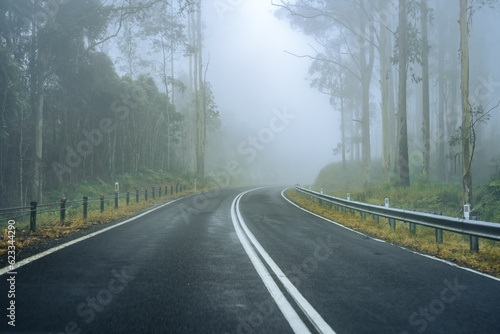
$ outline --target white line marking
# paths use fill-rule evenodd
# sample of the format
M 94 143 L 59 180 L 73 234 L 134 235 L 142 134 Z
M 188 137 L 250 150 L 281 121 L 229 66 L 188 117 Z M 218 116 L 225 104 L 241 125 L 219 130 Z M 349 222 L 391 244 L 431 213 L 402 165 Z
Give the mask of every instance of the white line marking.
M 82 241 L 108 231 L 117 227 L 123 225 L 143 216 L 148 214 L 163 207 L 171 204 L 175 202 L 184 198 L 179 198 L 149 210 L 143 213 L 117 224 L 89 234 L 79 238 L 60 245 L 37 254 L 18 262 L 14 266 L 14 268 L 17 269 L 21 267 L 44 257 L 55 252 Z M 10 271 L 10 265 L 0 269 L 0 276 L 4 275 Z
M 307 327 L 285 297 L 282 292 L 272 278 L 270 274 L 250 244 L 247 238 L 238 223 L 238 219 L 236 215 L 236 203 L 242 195 L 247 192 L 238 195 L 233 201 L 231 208 L 231 218 L 237 235 L 243 247 L 264 284 L 294 332 L 298 334 L 303 333 L 311 333 Z
M 235 200 L 236 206 L 235 210 L 240 224 L 249 239 L 255 248 L 266 262 L 283 285 L 287 291 L 292 297 L 318 331 L 321 333 L 325 333 L 336 334 L 321 316 L 303 296 L 269 255 L 248 228 L 243 219 L 239 210 L 240 202 L 243 195 L 257 189 L 253 189 L 239 195 Z
M 479 275 L 495 280 L 500 282 L 500 279 L 490 275 L 468 268 L 460 266 L 452 262 L 425 254 L 420 253 L 410 249 L 401 246 L 386 242 L 385 240 L 377 239 L 362 233 L 358 231 L 353 230 L 341 224 L 324 217 L 312 212 L 305 209 L 296 204 L 287 198 L 284 194 L 285 191 L 292 188 L 286 188 L 281 192 L 282 197 L 290 203 L 299 209 L 310 214 L 320 218 L 328 222 L 339 226 L 344 228 L 348 230 L 362 235 L 376 241 L 386 243 L 404 250 L 415 254 L 421 256 L 437 261 L 442 262 L 448 265 Z

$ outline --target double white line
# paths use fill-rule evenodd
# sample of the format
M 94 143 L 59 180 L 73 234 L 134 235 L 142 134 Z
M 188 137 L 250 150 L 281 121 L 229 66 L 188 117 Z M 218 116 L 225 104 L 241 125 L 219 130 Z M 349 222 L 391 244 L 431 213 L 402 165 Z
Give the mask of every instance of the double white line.
M 261 257 L 271 269 L 289 294 L 302 311 L 319 333 L 325 333 L 336 334 L 333 330 L 310 304 L 290 281 L 249 230 L 242 217 L 239 208 L 241 198 L 247 193 L 257 189 L 253 189 L 239 194 L 234 200 L 231 207 L 231 215 L 233 224 L 238 237 L 241 243 L 255 268 L 273 298 L 286 319 L 295 333 L 311 333 L 309 329 L 302 320 L 285 296 L 276 283 L 260 258 Z

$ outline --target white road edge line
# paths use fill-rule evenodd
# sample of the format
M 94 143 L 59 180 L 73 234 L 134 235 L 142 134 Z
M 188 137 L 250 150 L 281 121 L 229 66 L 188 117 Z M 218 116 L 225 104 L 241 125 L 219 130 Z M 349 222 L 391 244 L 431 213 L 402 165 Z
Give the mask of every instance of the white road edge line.
M 415 254 L 421 256 L 437 261 L 442 262 L 450 266 L 454 267 L 482 276 L 495 280 L 500 282 L 500 279 L 490 275 L 468 268 L 460 266 L 452 262 L 425 254 L 420 253 L 402 246 L 397 245 L 390 243 L 392 245 L 399 248 Z M 284 194 L 285 191 L 292 188 L 287 188 L 282 191 L 281 195 L 284 199 L 299 209 L 324 220 L 328 222 L 339 226 L 351 231 L 362 235 L 376 241 L 386 243 L 388 243 L 384 240 L 383 240 L 367 236 L 367 235 L 361 232 L 353 230 L 341 224 L 324 217 L 312 212 L 305 209 L 296 204 L 287 198 Z
M 336 334 L 333 330 L 321 316 L 303 296 L 264 249 L 248 228 L 241 215 L 239 208 L 241 198 L 244 194 L 257 189 L 253 189 L 240 194 L 236 201 L 236 212 L 240 223 L 249 240 L 251 241 L 255 248 L 273 271 L 282 284 L 314 326 L 320 333 Z
M 311 333 L 299 316 L 285 297 L 256 253 L 239 225 L 236 210 L 236 203 L 242 195 L 246 193 L 245 191 L 234 198 L 231 208 L 231 216 L 234 227 L 239 240 L 257 272 L 272 297 L 280 310 L 290 325 L 293 331 L 298 334 L 303 333 Z
M 114 225 L 95 232 L 89 234 L 79 238 L 60 245 L 37 254 L 27 258 L 21 261 L 16 263 L 13 270 L 11 270 L 9 265 L 1 269 L 0 270 L 0 276 L 12 271 L 16 270 L 23 266 L 42 258 L 48 255 L 72 245 L 80 242 L 95 236 L 130 222 L 136 219 L 144 216 L 154 211 L 178 201 L 185 197 L 173 200 L 169 202 L 156 207 L 136 216 Z

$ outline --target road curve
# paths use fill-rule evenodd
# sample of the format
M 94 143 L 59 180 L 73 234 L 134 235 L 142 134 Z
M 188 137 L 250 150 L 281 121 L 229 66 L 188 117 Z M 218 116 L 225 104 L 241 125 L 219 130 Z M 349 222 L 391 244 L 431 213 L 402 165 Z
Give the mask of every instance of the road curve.
M 16 327 L 9 326 L 4 314 L 0 333 L 314 333 L 494 333 L 500 328 L 500 281 L 443 263 L 348 230 L 297 208 L 282 197 L 282 187 L 266 187 L 244 193 L 248 188 L 230 188 L 187 197 L 136 219 L 52 253 L 16 269 Z M 8 274 L 0 276 L 0 300 L 3 310 L 7 308 Z

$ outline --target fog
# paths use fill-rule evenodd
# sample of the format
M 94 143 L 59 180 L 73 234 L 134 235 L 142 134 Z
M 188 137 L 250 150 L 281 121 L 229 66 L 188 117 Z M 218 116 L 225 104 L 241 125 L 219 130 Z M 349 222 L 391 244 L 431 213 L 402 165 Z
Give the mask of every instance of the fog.
M 313 76 L 308 74 L 311 59 L 295 57 L 286 51 L 299 55 L 313 55 L 321 48 L 312 37 L 291 28 L 289 22 L 277 19 L 275 13 L 278 8 L 269 2 L 226 2 L 226 6 L 220 6 L 221 2 L 205 2 L 203 15 L 206 25 L 206 53 L 210 55 L 209 81 L 213 84 L 223 126 L 227 139 L 226 153 L 230 157 L 241 161 L 242 156 L 237 147 L 267 127 L 273 116 L 272 109 L 285 109 L 295 116 L 285 130 L 275 135 L 246 167 L 261 176 L 256 182 L 312 182 L 320 169 L 330 162 L 340 160 L 340 154 L 334 155 L 333 150 L 340 142 L 340 112 L 338 103 L 331 108 L 328 96 L 309 86 Z M 496 61 L 500 55 L 498 44 L 495 40 L 500 30 L 498 9 L 485 8 L 477 12 L 471 20 L 470 43 L 470 86 L 472 103 L 483 103 L 486 109 L 493 107 L 500 98 L 496 78 L 500 78 L 500 70 Z M 458 76 L 460 67 L 458 23 L 459 9 L 456 1 L 429 1 L 433 17 L 429 30 L 431 77 L 430 97 L 431 103 L 432 152 L 437 155 L 438 138 L 443 135 L 438 128 L 438 92 L 437 63 L 439 43 L 437 36 L 439 29 L 446 29 L 448 51 Z M 414 83 L 409 80 L 408 89 L 410 164 L 417 165 L 422 163 L 420 137 L 422 120 L 418 110 L 421 106 L 421 90 L 418 83 Z M 380 114 L 380 93 L 377 87 L 380 80 L 378 58 L 376 62 L 370 90 L 371 157 L 376 160 L 382 157 L 382 120 Z M 491 142 L 496 140 L 495 128 L 499 121 L 498 110 L 493 110 L 487 126 L 481 124 L 479 137 Z M 453 120 L 449 124 L 454 127 L 459 127 L 460 100 L 456 97 L 455 101 L 447 101 L 451 112 L 448 118 Z M 476 152 L 483 160 L 480 165 L 492 165 L 491 160 L 500 155 L 498 151 L 486 151 L 479 144 Z M 416 76 L 421 76 L 419 65 L 414 63 L 411 69 Z M 392 8 L 393 14 L 392 23 L 395 29 L 397 10 Z M 374 13 L 373 21 L 378 12 L 375 7 L 368 6 L 368 10 Z M 479 177 L 480 182 L 487 182 L 489 176 L 485 174 Z M 480 91 L 481 99 L 474 97 Z M 450 128 L 448 136 L 455 130 Z M 450 170 L 457 167 L 449 165 Z M 217 168 L 216 163 L 211 166 Z
M 248 137 L 253 136 L 258 137 L 261 132 L 265 142 L 258 146 L 257 155 L 247 167 L 260 177 L 255 182 L 312 182 L 320 169 L 327 163 L 333 160 L 332 148 L 339 139 L 339 125 L 335 114 L 328 102 L 329 97 L 312 89 L 307 79 L 308 61 L 294 57 L 283 51 L 310 52 L 308 44 L 314 42 L 301 34 L 290 29 L 289 24 L 276 18 L 273 13 L 277 8 L 266 1 L 241 1 L 237 6 L 221 11 L 207 1 L 204 12 L 206 25 L 206 51 L 210 56 L 210 64 L 207 76 L 213 85 L 224 130 L 228 134 L 227 153 L 229 157 L 245 162 L 250 156 L 242 156 L 237 147 L 245 141 L 250 143 L 245 147 L 254 147 L 249 141 Z M 268 141 L 266 131 L 275 115 L 272 110 L 287 110 L 287 114 L 293 116 L 281 131 L 275 133 Z
M 500 58 L 500 5 L 498 0 L 468 0 L 469 7 L 462 12 L 456 0 L 309 1 L 305 0 L 246 1 L 224 0 L 182 1 L 144 0 L 68 0 L 41 1 L 23 0 L 1 3 L 0 40 L 1 92 L 0 139 L 0 184 L 6 189 L 15 189 L 13 196 L 1 195 L 1 203 L 25 203 L 55 189 L 65 189 L 81 182 L 111 182 L 119 176 L 158 172 L 193 183 L 194 179 L 226 174 L 226 184 L 313 183 L 321 169 L 332 162 L 340 163 L 345 171 L 349 164 L 363 167 L 361 178 L 365 187 L 381 181 L 406 187 L 416 181 L 466 183 L 471 187 L 487 183 L 500 176 L 499 116 Z M 461 99 L 464 63 L 470 64 L 468 106 Z M 464 21 L 470 33 L 461 35 L 459 20 L 463 12 Z M 469 42 L 469 52 L 461 53 L 461 41 Z M 426 35 L 428 48 L 423 47 Z M 383 175 L 375 181 L 373 175 Z

